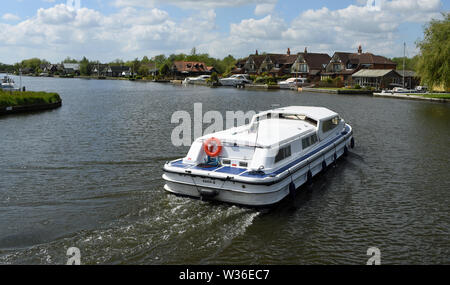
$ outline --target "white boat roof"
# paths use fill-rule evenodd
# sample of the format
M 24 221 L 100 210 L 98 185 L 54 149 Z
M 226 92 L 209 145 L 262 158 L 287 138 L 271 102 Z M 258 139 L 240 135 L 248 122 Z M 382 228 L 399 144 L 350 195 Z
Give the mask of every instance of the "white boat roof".
M 273 113 L 288 114 L 303 115 L 315 120 L 318 121 L 326 120 L 334 117 L 338 115 L 337 113 L 328 109 L 323 107 L 301 106 L 287 106 L 289 107 L 284 107 L 271 110 L 264 112 L 265 113 Z
M 276 119 L 267 119 L 259 122 L 258 131 L 249 129 L 249 125 L 247 125 L 230 129 L 201 137 L 200 139 L 206 139 L 210 137 L 215 137 L 222 141 L 222 143 L 235 143 L 239 145 L 270 147 L 290 140 L 296 137 L 315 132 L 316 128 L 309 123 L 302 120 Z
M 242 145 L 269 147 L 292 139 L 296 137 L 303 136 L 316 131 L 318 127 L 305 120 L 295 119 L 274 118 L 261 120 L 259 122 L 258 132 L 251 129 L 251 124 L 233 128 L 200 137 L 200 141 L 211 137 L 215 137 L 224 142 Z M 338 114 L 326 108 L 322 107 L 296 106 L 290 106 L 266 111 L 259 113 L 254 116 L 263 116 L 269 113 L 287 114 L 294 115 L 302 115 L 317 121 L 329 119 L 338 115 Z

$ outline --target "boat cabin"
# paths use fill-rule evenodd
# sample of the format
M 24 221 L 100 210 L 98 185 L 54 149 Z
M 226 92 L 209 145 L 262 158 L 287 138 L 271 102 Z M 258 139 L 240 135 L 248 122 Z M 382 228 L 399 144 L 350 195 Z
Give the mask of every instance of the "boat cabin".
M 206 166 L 212 162 L 217 165 L 248 169 L 258 171 L 272 169 L 276 169 L 285 165 L 291 161 L 304 155 L 318 147 L 321 143 L 331 139 L 333 134 L 341 132 L 346 123 L 340 118 L 338 114 L 328 109 L 320 107 L 293 107 L 280 108 L 263 112 L 254 116 L 250 124 L 226 130 L 198 138 L 192 145 L 187 155 L 182 162 L 186 164 L 204 165 Z M 215 159 L 211 159 L 204 150 L 204 142 L 213 137 L 221 142 L 221 151 Z

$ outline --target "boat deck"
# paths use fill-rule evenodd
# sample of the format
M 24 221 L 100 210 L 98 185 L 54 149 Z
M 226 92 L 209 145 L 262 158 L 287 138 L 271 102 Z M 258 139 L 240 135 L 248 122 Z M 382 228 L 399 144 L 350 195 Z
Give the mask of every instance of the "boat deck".
M 183 163 L 183 159 L 179 159 L 168 163 L 170 166 L 187 170 L 192 169 L 204 171 L 208 173 L 223 173 L 237 176 L 257 178 L 274 177 L 282 173 L 298 164 L 312 156 L 317 153 L 326 148 L 348 134 L 351 130 L 349 126 L 350 125 L 346 125 L 345 130 L 340 134 L 326 143 L 315 148 L 309 152 L 285 165 L 284 166 L 269 173 L 251 171 L 245 168 L 227 166 L 205 167 L 201 167 L 197 165 Z

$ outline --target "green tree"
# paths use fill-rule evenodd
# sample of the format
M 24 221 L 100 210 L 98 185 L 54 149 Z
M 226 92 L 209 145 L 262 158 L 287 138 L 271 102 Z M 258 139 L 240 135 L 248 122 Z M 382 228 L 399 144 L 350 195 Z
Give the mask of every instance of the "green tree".
M 92 67 L 89 61 L 86 57 L 82 57 L 84 58 L 80 61 L 80 74 L 86 76 L 87 76 L 91 75 Z
M 149 72 L 149 70 L 148 66 L 144 65 L 141 65 L 138 70 L 138 75 L 143 76 L 143 77 L 148 76 Z
M 109 65 L 114 66 L 123 66 L 125 64 L 123 60 L 121 59 L 118 59 L 114 60 L 115 61 L 109 63 Z
M 397 63 L 397 70 L 403 70 L 403 62 L 405 59 L 405 70 L 411 70 L 416 71 L 417 67 L 417 63 L 419 59 L 419 58 L 417 55 L 411 58 L 397 57 L 392 58 L 391 60 L 396 63 Z
M 150 63 L 150 59 L 146 56 L 145 55 L 141 61 L 142 64 L 146 64 Z
M 141 65 L 141 63 L 138 58 L 135 58 L 131 63 L 132 71 L 133 75 L 137 73 L 138 73 L 138 71 Z
M 0 63 L 0 72 L 2 72 L 11 73 L 15 71 L 15 69 L 13 65 L 11 65 Z
M 156 68 L 160 68 L 164 63 L 167 59 L 165 55 L 161 54 L 162 55 L 158 55 L 153 58 L 154 63 L 155 61 L 156 67 Z
M 424 40 L 417 42 L 417 46 L 420 50 L 420 54 L 418 62 L 417 71 L 423 83 L 427 84 L 430 88 L 442 86 L 445 90 L 450 90 L 450 12 L 443 13 L 443 20 L 432 19 L 425 27 L 424 32 Z
M 41 64 L 43 63 L 47 63 L 48 62 L 44 60 L 44 61 L 38 58 L 30 58 L 32 59 L 27 59 L 22 61 L 19 65 L 19 68 L 25 69 L 23 68 L 30 69 L 31 73 L 37 73 L 39 70 Z
M 77 60 L 70 57 L 66 57 L 66 59 L 64 59 L 62 63 L 78 63 L 78 62 Z
M 159 72 L 162 76 L 166 76 L 170 74 L 170 67 L 168 63 L 164 63 L 160 68 Z

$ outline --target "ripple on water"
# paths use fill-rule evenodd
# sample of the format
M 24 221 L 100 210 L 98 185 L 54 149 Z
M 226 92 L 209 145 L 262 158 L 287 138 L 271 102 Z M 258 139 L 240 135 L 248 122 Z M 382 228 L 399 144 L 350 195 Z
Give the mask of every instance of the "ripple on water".
M 74 246 L 80 248 L 83 264 L 135 264 L 139 263 L 158 264 L 173 264 L 196 263 L 200 260 L 207 259 L 229 245 L 233 239 L 244 233 L 258 215 L 258 211 L 233 206 L 212 204 L 196 200 L 182 198 L 172 195 L 168 195 L 158 201 L 159 205 L 136 210 L 139 217 L 130 224 L 128 217 L 113 223 L 108 227 L 101 229 L 90 231 L 83 230 L 72 235 L 49 243 L 34 246 L 29 248 L 3 252 L 0 256 L 0 264 L 16 263 L 60 264 L 66 262 L 65 250 Z M 185 260 L 180 260 L 179 251 L 185 252 Z M 158 214 L 154 213 L 156 207 Z

